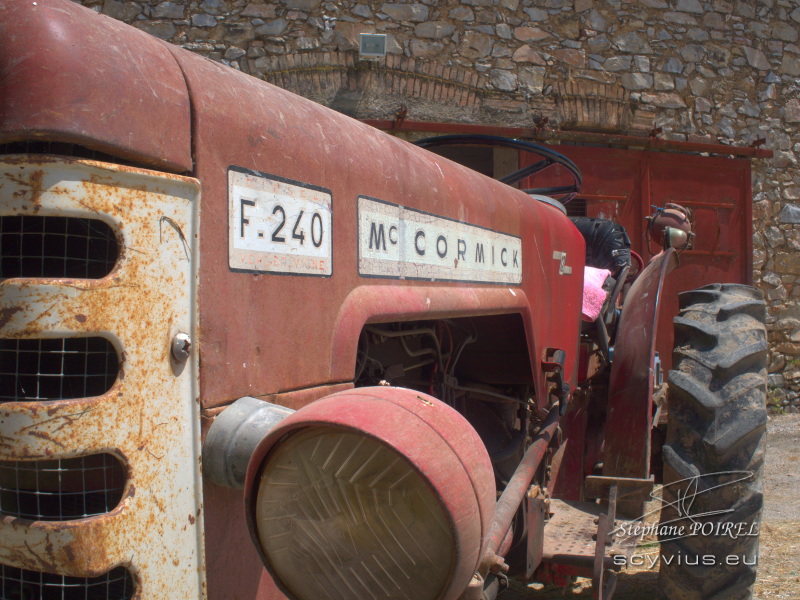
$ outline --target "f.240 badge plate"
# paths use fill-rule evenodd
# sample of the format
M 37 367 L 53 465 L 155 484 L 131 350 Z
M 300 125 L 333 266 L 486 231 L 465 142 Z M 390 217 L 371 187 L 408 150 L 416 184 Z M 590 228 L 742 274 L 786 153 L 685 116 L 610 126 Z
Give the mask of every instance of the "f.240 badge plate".
M 232 270 L 319 276 L 330 276 L 332 272 L 332 195 L 328 189 L 234 166 L 228 168 L 229 265 Z

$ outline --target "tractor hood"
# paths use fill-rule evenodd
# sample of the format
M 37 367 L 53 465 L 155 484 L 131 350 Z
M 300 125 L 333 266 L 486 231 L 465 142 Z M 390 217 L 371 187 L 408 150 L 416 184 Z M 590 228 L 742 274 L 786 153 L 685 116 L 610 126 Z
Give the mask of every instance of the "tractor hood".
M 41 140 L 79 145 L 140 164 L 174 172 L 184 172 L 192 170 L 190 104 L 183 76 L 167 44 L 143 32 L 65 0 L 40 0 L 36 2 L 5 0 L 0 3 L 0 36 L 3 40 L 0 57 L 0 143 Z
M 203 358 L 200 385 L 203 408 L 221 407 L 235 398 L 347 382 L 352 378 L 360 331 L 365 323 L 504 314 L 521 315 L 533 374 L 550 349 L 566 350 L 565 379 L 574 383 L 585 241 L 564 213 L 506 185 L 299 96 L 168 43 L 67 0 L 0 0 L 0 99 L 0 143 L 5 153 L 73 154 L 65 144 L 86 148 L 163 172 L 190 173 L 202 186 L 199 251 L 198 323 L 204 333 L 198 345 Z M 314 361 L 284 350 L 285 340 L 299 340 L 322 358 Z M 318 308 L 308 311 L 301 299 L 323 298 Z M 535 385 L 543 395 L 545 382 L 537 375 Z M 14 144 L 42 141 L 43 146 Z

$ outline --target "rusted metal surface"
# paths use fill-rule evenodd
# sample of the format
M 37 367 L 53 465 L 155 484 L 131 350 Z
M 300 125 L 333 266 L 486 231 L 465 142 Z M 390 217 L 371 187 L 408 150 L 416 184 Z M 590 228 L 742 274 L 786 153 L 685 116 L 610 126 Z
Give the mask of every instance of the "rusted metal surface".
M 616 573 L 612 570 L 607 571 L 604 564 L 605 560 L 606 546 L 612 545 L 615 526 L 617 495 L 617 487 L 612 485 L 607 500 L 607 510 L 599 516 L 596 535 L 592 582 L 592 592 L 593 600 L 611 600 L 616 586 Z
M 527 508 L 527 549 L 526 566 L 524 572 L 524 577 L 530 579 L 543 560 L 544 528 L 546 519 L 549 515 L 549 501 L 540 495 L 536 497 L 531 497 L 530 491 L 526 498 Z
M 0 143 L 45 140 L 78 144 L 138 163 L 176 172 L 192 170 L 189 98 L 184 81 L 166 43 L 108 17 L 65 0 L 39 0 L 35 2 L 12 0 L 3 3 L 0 36 L 4 41 L 0 50 Z
M 593 502 L 584 502 L 552 500 L 550 508 L 552 515 L 544 530 L 544 538 L 543 567 L 556 565 L 574 568 L 571 574 L 589 577 L 593 575 L 596 551 L 597 521 L 603 510 L 601 506 Z M 612 526 L 613 543 L 605 547 L 603 563 L 605 569 L 614 568 L 613 555 L 629 555 L 635 549 L 639 537 L 618 534 Z M 627 531 L 628 527 L 622 529 L 621 525 L 632 522 L 617 518 L 616 523 L 620 532 Z
M 585 474 L 587 456 L 592 454 L 591 442 L 594 429 L 601 425 L 591 412 L 588 394 L 579 388 L 572 396 L 566 413 L 559 424 L 561 433 L 560 445 L 553 455 L 549 465 L 550 471 L 549 491 L 553 497 L 568 500 L 583 500 L 583 482 Z
M 722 155 L 758 158 L 772 158 L 773 151 L 758 147 L 739 146 L 671 140 L 650 136 L 638 136 L 580 131 L 552 130 L 535 127 L 531 128 L 452 123 L 366 119 L 362 121 L 381 130 L 392 131 L 423 132 L 467 134 L 483 134 L 522 138 L 555 143 L 562 141 L 579 142 L 590 144 L 605 144 L 618 146 L 687 152 L 697 152 Z
M 124 462 L 128 478 L 121 503 L 111 513 L 74 521 L 29 521 L 5 517 L 0 522 L 0 563 L 21 568 L 80 577 L 95 577 L 121 564 L 133 572 L 137 581 L 137 597 L 204 597 L 202 506 L 200 491 L 199 413 L 196 378 L 197 353 L 181 364 L 171 359 L 170 341 L 178 332 L 194 333 L 195 248 L 199 187 L 195 180 L 128 168 L 43 156 L 5 156 L 0 166 L 0 215 L 54 215 L 101 219 L 112 226 L 120 243 L 120 259 L 110 275 L 98 280 L 56 279 L 7 279 L 0 282 L 0 311 L 8 317 L 0 329 L 0 338 L 18 338 L 102 336 L 112 341 L 122 359 L 117 382 L 102 396 L 69 400 L 7 402 L 0 405 L 0 461 L 64 458 L 108 451 Z
M 257 492 L 261 468 L 268 454 L 282 442 L 287 435 L 311 426 L 332 425 L 376 439 L 402 454 L 429 483 L 449 518 L 456 554 L 446 586 L 437 597 L 444 599 L 454 599 L 461 595 L 476 570 L 488 529 L 495 496 L 493 471 L 487 452 L 476 432 L 455 410 L 432 397 L 407 389 L 387 387 L 355 389 L 330 396 L 306 407 L 289 416 L 267 435 L 254 452 L 248 469 L 245 487 L 246 512 L 255 544 L 261 548 L 256 532 L 256 506 L 259 499 Z M 269 559 L 262 552 L 262 558 L 270 569 Z
M 485 575 L 501 545 L 520 505 L 526 496 L 534 476 L 555 433 L 560 419 L 559 408 L 556 404 L 550 411 L 542 426 L 523 457 L 505 488 L 496 505 L 486 543 L 486 548 L 481 563 L 481 574 Z
M 614 359 L 611 372 L 605 429 L 605 445 L 603 459 L 603 476 L 647 479 L 650 475 L 650 455 L 653 406 L 654 365 L 658 322 L 664 283 L 668 273 L 677 266 L 677 254 L 674 249 L 669 249 L 653 259 L 637 279 L 627 294 L 617 332 Z
M 342 391 L 348 390 L 353 388 L 353 384 L 349 382 L 347 383 L 314 387 L 277 394 L 271 394 L 258 398 L 261 400 L 296 410 L 314 401 L 329 395 Z M 227 409 L 227 405 L 208 409 L 201 410 L 201 438 L 204 442 L 208 430 L 218 415 L 223 411 Z
M 547 347 L 566 349 L 565 380 L 575 383 L 582 283 L 584 241 L 563 214 L 517 191 L 309 101 L 105 19 L 64 0 L 47 0 L 20 20 L 27 40 L 37 40 L 28 78 L 24 73 L 9 73 L 14 114 L 0 122 L 8 141 L 35 130 L 38 138 L 73 142 L 172 171 L 189 169 L 203 184 L 203 220 L 191 236 L 182 218 L 146 222 L 146 233 L 171 249 L 155 271 L 139 263 L 157 258 L 146 254 L 147 244 L 125 245 L 119 268 L 100 282 L 4 283 L 0 310 L 17 335 L 36 335 L 39 330 L 105 331 L 125 354 L 120 379 L 103 400 L 125 389 L 121 400 L 106 403 L 97 398 L 58 404 L 52 416 L 20 402 L 14 428 L 41 417 L 36 444 L 25 439 L 15 449 L 56 454 L 120 442 L 125 461 L 145 461 L 153 478 L 135 486 L 109 522 L 127 522 L 129 509 L 164 484 L 177 495 L 163 461 L 191 450 L 189 443 L 164 446 L 169 427 L 200 428 L 198 417 L 158 421 L 159 411 L 177 407 L 179 394 L 155 393 L 137 377 L 167 383 L 189 372 L 169 369 L 170 342 L 178 332 L 188 332 L 193 342 L 191 362 L 202 356 L 199 397 L 208 415 L 242 396 L 267 397 L 313 388 L 312 392 L 291 397 L 299 406 L 314 399 L 322 386 L 351 385 L 355 372 L 357 340 L 366 322 L 513 313 L 521 315 L 535 391 L 544 398 L 546 390 L 538 367 Z M 359 276 L 358 198 L 362 196 L 520 240 L 522 256 L 521 284 L 394 280 Z M 228 166 L 330 191 L 332 218 L 331 276 L 317 277 L 230 270 Z M 227 598 L 280 598 L 247 540 L 244 519 L 234 507 L 242 497 L 207 483 L 209 579 L 214 595 Z M 177 514 L 170 500 L 150 523 L 131 529 L 118 525 L 107 557 L 92 555 L 96 568 L 136 559 L 172 569 L 162 550 L 122 558 L 122 547 L 137 548 L 137 536 L 159 542 L 197 534 L 197 516 Z M 182 264 L 180 230 L 189 245 L 199 244 L 198 311 L 189 327 L 154 307 L 171 306 L 164 277 Z M 175 192 L 167 183 L 159 200 L 151 200 L 138 180 L 114 193 L 112 206 L 102 205 L 95 214 L 123 231 L 124 220 Z M 31 206 L 52 192 L 31 173 L 26 184 Z M 35 313 L 20 306 L 58 296 L 59 303 Z M 65 30 L 64 41 L 35 28 L 48 21 Z M 49 561 L 70 570 L 80 566 L 63 552 Z M 191 98 L 193 158 L 190 162 L 187 98 Z M 132 288 L 130 282 L 151 278 L 163 287 Z M 4 20 L 6 40 L 20 40 L 14 24 Z M 567 254 L 568 275 L 553 258 L 553 250 Z M 108 63 L 93 54 L 94 49 L 114 46 Z M 36 89 L 56 111 L 45 116 Z M 75 438 L 67 436 L 68 417 L 79 424 Z M 40 80 L 58 84 L 55 98 Z M 168 529 L 186 526 L 188 533 L 172 536 Z M 11 43 L 4 47 L 24 51 L 29 43 Z M 325 299 L 310 311 L 306 299 Z M 55 65 L 55 71 L 45 77 L 42 65 Z M 143 353 L 157 347 L 160 352 L 143 359 Z M 75 205 L 75 213 L 86 214 L 85 206 Z M 85 101 L 85 90 L 93 90 L 92 100 Z M 32 108 L 18 106 L 27 97 Z M 33 532 L 49 526 L 25 526 Z M 110 428 L 107 423 L 134 424 Z

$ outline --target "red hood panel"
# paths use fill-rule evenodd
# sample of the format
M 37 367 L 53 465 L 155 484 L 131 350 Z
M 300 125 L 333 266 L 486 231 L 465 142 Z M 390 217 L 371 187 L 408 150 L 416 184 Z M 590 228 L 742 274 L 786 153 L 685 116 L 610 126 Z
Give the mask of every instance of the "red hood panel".
M 44 140 L 78 144 L 135 162 L 175 172 L 192 170 L 190 109 L 188 95 L 182 74 L 165 43 L 142 32 L 66 0 L 7 0 L 0 4 L 0 40 L 0 98 L 0 142 Z

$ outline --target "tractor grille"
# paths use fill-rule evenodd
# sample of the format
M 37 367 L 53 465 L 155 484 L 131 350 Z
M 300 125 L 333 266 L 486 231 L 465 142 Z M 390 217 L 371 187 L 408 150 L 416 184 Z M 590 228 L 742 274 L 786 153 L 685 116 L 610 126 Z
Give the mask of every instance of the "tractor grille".
M 0 401 L 26 401 L 68 399 L 98 396 L 109 390 L 116 380 L 119 369 L 119 361 L 115 348 L 107 339 L 99 337 L 81 338 L 35 339 L 0 339 Z
M 106 513 L 114 509 L 121 501 L 126 479 L 125 469 L 117 458 L 109 454 L 97 454 L 83 457 L 42 461 L 0 461 L 0 514 L 26 519 L 59 521 L 77 519 Z
M 99 279 L 109 274 L 115 265 L 119 253 L 117 240 L 110 226 L 104 222 L 94 219 L 47 216 L 0 216 L 0 279 L 19 277 L 40 278 L 68 278 Z
M 129 571 L 122 567 L 118 567 L 99 577 L 90 578 L 70 577 L 19 569 L 0 564 L 0 600 L 126 600 L 133 597 L 134 589 L 133 579 Z
M 201 518 L 199 409 L 193 400 L 197 369 L 194 362 L 174 377 L 163 377 L 155 365 L 169 366 L 164 352 L 173 328 L 191 332 L 194 326 L 195 227 L 199 181 L 101 162 L 57 157 L 80 149 L 48 144 L 0 145 L 0 152 L 22 153 L 6 159 L 0 173 L 0 309 L 0 468 L 0 520 L 14 530 L 0 540 L 0 600 L 116 600 L 144 598 L 203 597 L 204 584 Z M 143 327 L 136 315 L 144 306 L 166 317 L 151 327 Z M 122 518 L 126 531 L 136 531 L 135 549 L 118 529 Z M 174 228 L 158 228 L 158 215 L 163 215 Z M 144 496 L 130 503 L 135 486 Z M 155 512 L 164 517 L 153 524 Z

